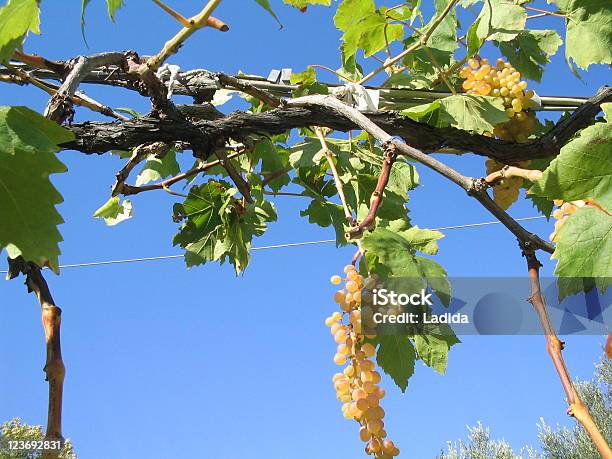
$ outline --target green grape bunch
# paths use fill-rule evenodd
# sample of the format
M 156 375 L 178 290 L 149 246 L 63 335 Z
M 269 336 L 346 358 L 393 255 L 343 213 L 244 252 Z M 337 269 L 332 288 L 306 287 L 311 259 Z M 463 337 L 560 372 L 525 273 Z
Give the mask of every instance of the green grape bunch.
M 385 390 L 379 386 L 381 375 L 376 369 L 376 364 L 372 359 L 376 353 L 375 346 L 365 340 L 362 327 L 362 290 L 372 288 L 376 283 L 376 279 L 372 277 L 363 278 L 351 264 L 344 268 L 345 278 L 335 275 L 331 277 L 332 284 L 337 285 L 344 281 L 344 288 L 334 293 L 334 300 L 342 311 L 336 311 L 324 321 L 329 328 L 338 347 L 332 361 L 338 365 L 345 366 L 343 372 L 335 374 L 332 379 L 338 400 L 342 402 L 342 412 L 345 418 L 356 420 L 360 424 L 359 437 L 366 444 L 364 452 L 378 459 L 390 459 L 399 454 L 399 450 L 391 440 L 387 439 L 384 421 L 385 411 L 379 404 L 385 396 Z

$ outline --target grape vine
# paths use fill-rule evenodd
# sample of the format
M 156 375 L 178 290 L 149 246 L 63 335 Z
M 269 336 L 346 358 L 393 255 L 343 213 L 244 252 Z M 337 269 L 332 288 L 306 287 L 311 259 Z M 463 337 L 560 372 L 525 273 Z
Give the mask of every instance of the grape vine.
M 268 77 L 245 74 L 233 76 L 200 68 L 180 69 L 170 61 L 188 40 L 216 40 L 231 28 L 229 23 L 213 15 L 223 0 L 208 0 L 193 17 L 187 17 L 159 0 L 152 2 L 181 27 L 149 57 L 134 51 L 113 51 L 92 55 L 66 56 L 52 46 L 55 57 L 33 54 L 28 35 L 41 33 L 40 0 L 6 0 L 0 7 L 0 83 L 44 92 L 49 101 L 41 114 L 20 106 L 0 107 L 0 247 L 9 257 L 9 279 L 22 275 L 40 303 L 47 344 L 46 374 L 49 384 L 47 438 L 62 438 L 62 401 L 65 370 L 60 343 L 61 313 L 44 278 L 44 267 L 59 275 L 62 215 L 56 206 L 64 199 L 52 181 L 52 175 L 67 173 L 61 153 L 70 149 L 86 155 L 111 153 L 123 164 L 108 180 L 111 190 L 93 216 L 112 226 L 133 218 L 140 194 L 162 192 L 172 203 L 171 217 L 178 227 L 171 242 L 183 251 L 187 267 L 228 262 L 239 275 L 249 266 L 252 243 L 278 219 L 275 202 L 278 197 L 298 197 L 303 221 L 331 230 L 338 246 L 352 245 L 359 249 L 354 261 L 330 281 L 341 288 L 333 297 L 338 309 L 325 321 L 337 346 L 332 362 L 344 368 L 331 378 L 344 416 L 357 422 L 366 453 L 379 459 L 395 457 L 400 451 L 387 436 L 381 382 L 383 372 L 404 392 L 418 360 L 443 375 L 451 348 L 459 343 L 451 327 L 435 327 L 390 337 L 375 334 L 369 290 L 390 280 L 409 277 L 449 307 L 453 293 L 446 270 L 436 260 L 441 232 L 420 227 L 409 212 L 411 192 L 422 183 L 419 173 L 424 167 L 450 183 L 502 223 L 524 257 L 534 306 L 572 415 L 581 423 L 604 458 L 612 459 L 612 452 L 573 386 L 540 286 L 540 253 L 550 254 L 558 277 L 559 300 L 595 288 L 605 292 L 612 277 L 612 167 L 611 156 L 612 88 L 604 86 L 587 97 L 537 95 L 527 81 L 540 82 L 550 60 L 562 48 L 571 74 L 588 73 L 591 66 L 612 64 L 612 10 L 608 3 L 585 0 L 549 0 L 549 9 L 533 8 L 530 1 L 435 0 L 429 8 L 416 1 L 385 7 L 372 0 L 282 0 L 305 13 L 316 5 L 334 6 L 333 23 L 340 37 L 339 66 L 316 64 L 297 74 L 273 70 Z M 542 214 L 555 219 L 552 244 L 521 225 L 507 210 L 524 196 Z M 116 89 L 141 95 L 150 112 L 110 107 L 79 89 L 96 84 L 102 97 Z M 461 170 L 465 164 L 438 153 L 486 157 L 486 177 L 470 177 Z M 282 19 L 268 0 L 243 3 L 229 14 L 268 13 L 281 25 Z M 77 110 L 107 117 L 111 120 L 72 122 Z M 552 29 L 537 29 L 529 26 L 540 17 L 561 21 Z M 117 21 L 124 1 L 106 0 L 110 18 Z M 544 121 L 539 111 L 564 112 L 555 122 Z M 83 1 L 80 18 L 84 36 L 87 1 Z M 320 73 L 325 72 L 338 81 L 324 82 Z M 263 21 L 249 21 L 249 27 L 262 27 Z M 384 313 L 400 313 L 395 304 Z M 228 113 L 228 100 L 239 107 Z M 292 54 L 282 65 L 294 65 Z

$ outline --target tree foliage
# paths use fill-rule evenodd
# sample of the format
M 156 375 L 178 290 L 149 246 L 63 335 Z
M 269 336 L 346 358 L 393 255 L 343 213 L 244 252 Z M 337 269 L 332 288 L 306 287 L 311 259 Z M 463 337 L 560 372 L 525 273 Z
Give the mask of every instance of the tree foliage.
M 541 448 L 523 447 L 519 452 L 515 452 L 511 446 L 504 440 L 495 440 L 491 438 L 489 430 L 480 423 L 476 426 L 469 429 L 468 441 L 449 443 L 447 451 L 439 455 L 439 459 L 520 459 L 524 458 L 535 459 L 600 459 L 600 455 L 583 429 L 577 425 L 570 427 L 554 427 L 548 424 L 543 418 L 538 426 Z M 612 408 L 612 361 L 604 357 L 596 366 L 595 374 L 592 380 L 576 382 L 577 388 L 589 408 L 594 420 L 608 441 L 612 441 L 612 420 L 609 413 Z

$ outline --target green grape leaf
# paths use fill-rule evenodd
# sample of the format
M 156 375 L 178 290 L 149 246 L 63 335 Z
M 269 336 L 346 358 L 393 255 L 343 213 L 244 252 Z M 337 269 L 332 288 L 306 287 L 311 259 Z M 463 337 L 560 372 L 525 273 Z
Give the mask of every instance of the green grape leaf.
M 293 168 L 309 168 L 319 164 L 325 159 L 325 155 L 320 143 L 319 139 L 308 137 L 301 142 L 295 145 L 291 149 L 291 153 L 289 156 L 289 162 Z
M 252 196 L 258 198 L 256 202 L 244 205 L 233 197 L 236 191 L 225 181 L 210 180 L 204 184 L 193 186 L 184 202 L 175 204 L 174 209 L 174 219 L 183 222 L 178 234 L 174 238 L 174 245 L 179 245 L 185 249 L 185 260 L 188 267 L 200 265 L 210 261 L 218 261 L 222 264 L 227 260 L 233 265 L 237 274 L 243 272 L 250 260 L 250 248 L 253 237 L 262 235 L 267 228 L 267 223 L 276 220 L 276 213 L 271 202 L 262 200 L 261 184 L 254 183 L 252 187 Z
M 251 243 L 254 236 L 261 236 L 267 229 L 267 223 L 277 220 L 277 215 L 272 202 L 261 200 L 255 203 L 249 203 L 245 205 L 243 210 L 226 212 L 224 216 L 224 234 L 222 239 L 218 240 L 215 246 L 215 257 L 222 265 L 227 259 L 233 265 L 237 274 L 239 274 L 245 270 L 250 260 L 250 253 Z
M 373 0 L 345 0 L 338 8 L 334 17 L 335 26 L 344 33 L 342 37 L 343 44 L 341 48 L 345 60 L 355 55 L 357 49 L 362 49 L 366 58 L 381 50 L 389 43 L 402 40 L 404 35 L 403 25 L 399 24 L 389 24 L 386 17 L 379 11 L 377 11 Z
M 419 176 L 415 167 L 407 162 L 397 161 L 393 164 L 386 190 L 394 192 L 404 199 L 408 199 L 408 191 L 409 191 L 417 187 L 419 183 Z
M 180 171 L 180 167 L 176 159 L 176 153 L 174 150 L 170 150 L 163 156 L 161 158 L 151 154 L 147 159 L 139 175 L 137 176 L 135 186 L 141 186 L 150 182 L 155 181 L 178 174 Z
M 350 208 L 356 210 L 357 216 L 357 220 L 362 220 L 369 213 L 371 197 L 376 187 L 378 179 L 378 175 L 359 173 L 355 173 L 349 182 L 351 186 L 344 189 L 347 201 Z M 381 219 L 388 220 L 393 220 L 406 218 L 407 211 L 405 205 L 405 199 L 390 189 L 384 189 L 383 198 L 377 212 L 377 221 Z
M 435 118 L 437 120 L 437 114 L 441 106 L 440 99 L 437 99 L 432 102 L 415 106 L 401 111 L 400 114 L 408 117 L 416 121 L 423 122 L 428 122 Z
M 16 48 L 21 47 L 24 39 L 29 32 L 40 34 L 39 4 L 37 0 L 8 0 L 5 6 L 0 8 L 0 62 L 4 62 L 11 58 Z
M 59 242 L 63 240 L 57 228 L 63 221 L 55 206 L 64 200 L 49 179 L 50 174 L 66 172 L 66 168 L 55 154 L 59 149 L 58 145 L 74 138 L 72 133 L 25 107 L 0 107 L 0 214 L 2 222 L 0 226 L 0 249 L 10 247 L 12 255 L 21 255 L 27 260 L 42 266 L 49 265 L 55 272 L 59 271 L 58 258 L 60 254 Z
M 132 202 L 128 200 L 120 201 L 120 198 L 115 196 L 110 198 L 107 202 L 94 212 L 93 217 L 96 218 L 103 218 L 105 222 L 108 226 L 114 226 L 132 217 L 133 211 Z
M 440 265 L 434 261 L 420 256 L 416 256 L 417 262 L 429 286 L 435 294 L 445 306 L 449 306 L 452 296 L 451 284 L 448 280 L 446 270 Z
M 112 21 L 115 21 L 116 15 L 117 10 L 123 7 L 123 0 L 106 0 L 108 13 L 109 16 Z
M 399 234 L 408 241 L 412 249 L 430 255 L 434 255 L 438 253 L 439 247 L 436 241 L 444 237 L 444 234 L 438 231 L 426 229 L 422 229 L 417 226 L 408 226 L 404 220 L 396 220 L 390 222 L 386 229 L 388 229 Z
M 504 108 L 502 99 L 493 97 L 462 94 L 451 96 L 428 103 L 402 110 L 401 114 L 419 122 L 425 122 L 436 127 L 446 127 L 451 126 L 468 131 L 480 133 L 487 131 L 492 131 L 495 125 L 508 121 Z
M 214 250 L 223 223 L 220 212 L 229 205 L 231 198 L 227 193 L 231 186 L 225 182 L 210 180 L 204 184 L 193 186 L 190 190 L 188 196 L 184 202 L 175 204 L 173 210 L 174 218 L 185 220 L 179 232 L 173 239 L 174 246 L 179 245 L 185 250 L 185 260 L 188 267 L 199 265 L 215 259 Z
M 597 123 L 582 130 L 579 135 L 570 142 L 562 147 L 559 155 L 553 159 L 540 180 L 534 183 L 528 192 L 534 195 L 544 197 L 550 200 L 559 199 L 570 201 L 588 198 L 594 199 L 597 203 L 605 208 L 608 212 L 612 213 L 612 159 L 610 155 L 610 146 L 612 142 L 612 131 L 609 123 Z
M 515 38 L 507 42 L 500 43 L 500 51 L 507 57 L 509 61 L 525 78 L 536 81 L 540 81 L 543 74 L 543 66 L 550 60 L 550 56 L 554 55 L 563 42 L 561 38 L 555 30 L 526 30 L 520 32 Z
M 451 11 L 436 28 L 432 33 L 427 43 L 428 47 L 438 50 L 452 52 L 458 48 L 457 37 L 457 20 L 455 12 Z M 448 0 L 435 0 L 434 3 L 435 4 L 436 14 L 431 21 L 435 21 L 437 16 L 441 14 L 444 9 L 448 6 Z M 429 27 L 425 26 L 425 30 Z
M 584 290 L 584 278 L 591 278 L 601 291 L 605 291 L 612 277 L 612 217 L 599 209 L 591 208 L 580 208 L 573 214 L 569 216 L 559 231 L 559 240 L 551 258 L 559 260 L 554 273 L 559 277 L 558 281 L 560 301 L 567 296 Z
M 488 0 L 484 2 L 483 8 L 478 18 L 480 21 L 477 30 L 478 37 L 488 40 L 493 40 L 501 42 L 510 40 L 517 36 L 520 31 L 524 30 L 527 16 L 525 9 L 510 0 Z
M 501 98 L 470 95 L 465 94 L 463 95 L 454 95 L 440 100 L 440 108 L 441 110 L 439 122 L 441 126 L 448 125 L 464 130 L 478 133 L 482 133 L 486 131 L 492 131 L 495 125 L 508 121 Z
M 108 14 L 110 19 L 114 22 L 116 17 L 116 13 L 120 8 L 124 6 L 123 0 L 106 0 Z M 91 0 L 82 0 L 81 5 L 81 32 L 85 40 L 85 24 L 86 26 L 85 16 L 86 10 Z
M 428 366 L 432 368 L 439 373 L 443 375 L 446 371 L 448 360 L 448 353 L 452 345 L 459 342 L 450 328 L 446 328 L 444 334 L 429 334 L 417 335 L 414 337 L 415 345 L 418 357 Z
M 484 40 L 478 36 L 477 30 L 482 19 L 480 16 L 469 28 L 467 34 L 467 42 L 468 48 L 467 53 L 467 57 L 471 57 L 475 55 L 480 49 L 484 42 Z
M 566 15 L 566 56 L 568 63 L 571 58 L 578 66 L 585 70 L 592 64 L 612 64 L 612 35 L 610 31 L 612 27 L 612 6 L 609 0 L 555 0 L 562 13 Z
M 346 220 L 342 206 L 325 200 L 314 199 L 305 210 L 301 211 L 300 215 L 308 218 L 309 223 L 313 223 L 323 227 L 331 226 L 335 229 L 336 243 L 338 247 L 346 244 L 345 229 Z
M 407 388 L 409 378 L 413 375 L 416 358 L 416 353 L 413 345 L 407 336 L 399 335 L 401 336 L 380 336 L 376 338 L 379 344 L 377 351 L 377 362 L 384 372 L 389 375 L 400 389 L 405 392 Z
M 278 191 L 284 186 L 291 182 L 288 173 L 282 173 L 286 171 L 290 163 L 290 151 L 267 139 L 263 139 L 256 144 L 252 157 L 260 157 L 262 161 L 261 170 L 261 174 L 265 177 L 277 177 L 268 182 L 268 186 L 274 191 Z
M 274 18 L 281 28 L 283 27 L 283 26 L 280 20 L 272 8 L 270 3 L 269 0 L 255 0 L 257 4 L 258 4 L 265 10 Z
M 385 228 L 377 227 L 374 231 L 363 236 L 362 241 L 362 247 L 369 252 L 371 256 L 375 256 L 385 267 L 389 269 L 393 276 L 411 278 L 421 278 L 422 274 L 414 254 L 416 248 L 412 240 L 400 233 Z

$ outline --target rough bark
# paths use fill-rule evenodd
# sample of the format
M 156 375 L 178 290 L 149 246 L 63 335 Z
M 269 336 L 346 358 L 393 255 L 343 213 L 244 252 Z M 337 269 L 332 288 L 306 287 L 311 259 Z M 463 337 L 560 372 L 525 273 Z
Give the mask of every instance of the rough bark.
M 111 150 L 128 150 L 146 142 L 160 141 L 165 142 L 185 141 L 198 149 L 210 150 L 231 137 L 243 137 L 249 134 L 277 134 L 293 128 L 312 126 L 320 126 L 342 131 L 357 129 L 356 125 L 331 107 L 283 107 L 260 113 L 236 112 L 217 119 L 198 119 L 198 105 L 178 105 L 179 110 L 192 119 L 186 121 L 161 119 L 150 117 L 137 118 L 126 122 L 89 122 L 73 124 L 67 127 L 75 133 L 75 140 L 61 145 L 65 149 L 77 150 L 87 154 L 102 153 Z M 507 163 L 557 155 L 564 144 L 568 142 L 577 131 L 589 125 L 600 110 L 600 103 L 612 102 L 612 88 L 604 87 L 593 97 L 539 139 L 519 144 L 469 133 L 455 128 L 437 128 L 412 120 L 393 112 L 382 112 L 365 115 L 373 122 L 392 135 L 401 137 L 409 144 L 428 153 L 444 148 L 449 148 L 493 158 L 503 163 Z M 205 108 L 202 117 L 211 117 L 210 108 Z

